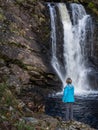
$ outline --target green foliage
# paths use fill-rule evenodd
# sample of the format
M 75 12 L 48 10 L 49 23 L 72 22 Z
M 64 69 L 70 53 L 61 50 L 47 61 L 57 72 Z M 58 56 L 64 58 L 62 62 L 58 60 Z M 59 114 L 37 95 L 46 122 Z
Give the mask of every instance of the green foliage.
M 17 128 L 17 130 L 23 130 L 25 126 L 25 122 L 24 121 L 20 121 L 15 124 L 15 125 Z
M 17 130 L 35 130 L 35 128 L 29 124 L 26 124 L 24 120 L 20 121 L 18 121 L 15 125 L 17 128 Z
M 11 61 L 13 62 L 11 63 L 19 65 L 22 69 L 27 69 L 26 64 L 25 64 L 21 61 L 16 59 Z
M 78 0 L 74 0 L 74 2 L 79 3 L 79 1 Z
M 98 9 L 96 5 L 97 4 L 92 3 L 94 2 L 89 2 L 88 4 L 88 8 L 90 8 L 94 14 L 95 13 L 98 17 Z
M 35 130 L 35 128 L 34 127 L 29 125 L 25 125 L 25 129 L 28 130 Z
M 93 2 L 89 2 L 88 7 L 91 8 L 95 8 L 95 6 Z
M 4 19 L 4 15 L 0 14 L 0 21 L 3 21 Z
M 4 105 L 10 106 L 13 105 L 17 105 L 17 100 L 16 99 L 10 90 L 7 84 L 8 83 L 1 83 L 0 86 L 0 103 Z
M 16 64 L 22 68 L 23 69 L 27 69 L 27 65 L 25 64 L 20 60 L 16 59 L 12 59 L 5 55 L 2 55 L 0 52 L 0 57 L 5 60 L 5 62 L 9 63 Z M 14 44 L 13 42 L 12 44 Z
M 11 46 L 12 48 L 12 46 L 15 47 L 22 48 L 26 48 L 25 45 L 20 44 L 22 43 L 16 42 L 8 42 L 7 44 Z
M 5 101 L 4 99 L 4 103 L 8 105 L 9 106 L 13 104 L 14 99 L 12 98 L 14 98 L 11 92 L 11 91 L 6 89 L 4 93 L 3 94 Z
M 1 83 L 0 86 L 0 101 L 5 91 L 6 88 L 7 90 L 7 84 L 5 83 Z
M 25 30 L 18 26 L 15 22 L 11 22 L 9 27 L 10 27 L 11 34 L 12 33 L 16 34 L 15 35 L 23 36 L 27 35 L 26 34 Z M 22 1 L 22 3 L 23 3 L 23 2 Z

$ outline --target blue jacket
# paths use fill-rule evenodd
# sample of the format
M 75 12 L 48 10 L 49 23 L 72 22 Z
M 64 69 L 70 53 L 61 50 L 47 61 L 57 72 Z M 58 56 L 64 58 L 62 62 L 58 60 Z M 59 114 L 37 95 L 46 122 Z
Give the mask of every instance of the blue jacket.
M 74 102 L 75 101 L 74 98 L 74 86 L 70 84 L 67 84 L 64 89 L 64 91 L 62 101 L 66 103 L 69 102 Z

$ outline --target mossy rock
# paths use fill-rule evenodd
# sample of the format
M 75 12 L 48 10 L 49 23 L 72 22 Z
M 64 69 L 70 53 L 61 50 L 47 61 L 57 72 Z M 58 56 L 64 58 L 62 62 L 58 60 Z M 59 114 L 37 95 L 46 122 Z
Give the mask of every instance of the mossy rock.
M 88 5 L 88 7 L 92 9 L 93 8 L 95 8 L 95 4 L 93 2 L 89 2 Z
M 13 33 L 19 36 L 23 36 L 23 38 L 26 34 L 25 30 L 20 28 L 20 26 L 19 28 L 17 24 L 12 22 L 11 24 L 10 22 L 10 29 L 11 33 Z

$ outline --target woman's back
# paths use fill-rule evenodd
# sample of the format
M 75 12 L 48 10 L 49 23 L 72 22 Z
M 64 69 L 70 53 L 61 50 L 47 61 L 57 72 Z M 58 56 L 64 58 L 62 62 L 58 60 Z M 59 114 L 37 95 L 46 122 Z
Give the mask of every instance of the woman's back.
M 64 89 L 63 100 L 63 102 L 74 102 L 74 86 L 70 84 L 67 84 Z

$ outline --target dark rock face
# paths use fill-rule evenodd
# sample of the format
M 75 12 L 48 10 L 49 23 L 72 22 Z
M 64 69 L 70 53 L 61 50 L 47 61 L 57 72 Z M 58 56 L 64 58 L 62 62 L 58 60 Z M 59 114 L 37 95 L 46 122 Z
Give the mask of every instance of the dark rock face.
M 35 90 L 39 89 L 40 96 L 41 95 L 46 95 L 49 93 L 60 90 L 61 84 L 60 80 L 59 79 L 52 68 L 50 60 L 51 60 L 51 45 L 49 45 L 50 39 L 50 28 L 49 14 L 48 9 L 45 3 L 38 2 L 34 2 L 31 0 L 27 0 L 24 2 L 9 0 L 0 0 L 0 82 L 7 82 L 8 85 L 16 91 L 14 92 L 21 95 L 21 92 L 24 92 L 26 95 L 26 91 L 28 90 L 32 91 L 32 94 L 34 96 L 38 95 L 38 91 L 33 92 Z

